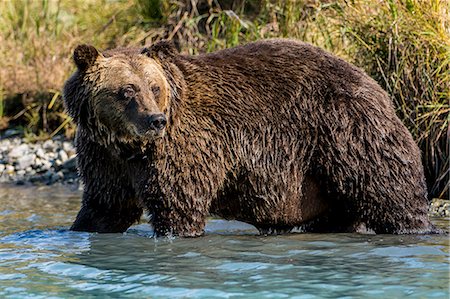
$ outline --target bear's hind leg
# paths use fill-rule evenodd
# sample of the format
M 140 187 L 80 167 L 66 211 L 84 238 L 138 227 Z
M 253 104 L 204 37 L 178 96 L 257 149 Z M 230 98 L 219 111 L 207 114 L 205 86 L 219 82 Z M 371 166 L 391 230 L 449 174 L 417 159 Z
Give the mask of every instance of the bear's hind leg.
M 352 226 L 355 233 L 365 226 L 365 230 L 377 233 L 394 233 L 398 234 L 413 233 L 429 233 L 436 230 L 427 217 L 427 194 L 420 153 L 412 137 L 406 128 L 396 116 L 393 111 L 370 110 L 372 114 L 365 111 L 353 111 L 349 108 L 356 109 L 356 105 L 350 107 L 342 105 L 330 111 L 330 115 L 340 115 L 339 122 L 328 121 L 321 128 L 321 133 L 319 138 L 320 150 L 315 162 L 318 176 L 323 178 L 326 184 L 329 195 L 335 201 L 334 205 L 345 204 L 349 205 L 345 215 L 354 217 Z

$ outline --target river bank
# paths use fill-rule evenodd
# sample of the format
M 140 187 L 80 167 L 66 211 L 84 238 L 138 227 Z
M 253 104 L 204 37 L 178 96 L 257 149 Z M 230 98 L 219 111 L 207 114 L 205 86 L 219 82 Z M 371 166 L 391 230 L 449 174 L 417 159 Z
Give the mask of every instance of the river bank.
M 0 183 L 9 183 L 19 185 L 43 185 L 62 184 L 79 185 L 79 180 L 76 165 L 76 154 L 75 147 L 72 140 L 68 140 L 59 136 L 49 140 L 30 143 L 24 138 L 16 137 L 4 138 L 0 140 Z M 433 199 L 430 205 L 430 216 L 446 217 L 450 216 L 450 200 L 438 199 Z
M 76 153 L 73 141 L 58 137 L 49 140 L 32 143 L 23 138 L 17 137 L 13 137 L 0 140 L 0 183 L 13 183 L 18 185 L 33 184 L 43 184 L 50 185 L 55 183 L 78 184 L 78 175 L 76 167 Z

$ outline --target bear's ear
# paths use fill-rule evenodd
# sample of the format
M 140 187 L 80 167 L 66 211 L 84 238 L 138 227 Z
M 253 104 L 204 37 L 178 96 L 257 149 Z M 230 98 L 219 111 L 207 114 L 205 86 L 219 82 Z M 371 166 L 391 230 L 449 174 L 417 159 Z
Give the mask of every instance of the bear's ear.
M 73 54 L 73 59 L 75 63 L 79 70 L 83 71 L 90 67 L 92 65 L 93 65 L 97 58 L 101 55 L 98 50 L 94 47 L 90 45 L 83 44 L 76 47 Z
M 165 59 L 175 57 L 178 53 L 178 52 L 174 45 L 171 41 L 163 40 L 156 43 L 149 47 L 144 48 L 141 52 L 141 54 L 144 54 L 151 58 L 158 59 Z

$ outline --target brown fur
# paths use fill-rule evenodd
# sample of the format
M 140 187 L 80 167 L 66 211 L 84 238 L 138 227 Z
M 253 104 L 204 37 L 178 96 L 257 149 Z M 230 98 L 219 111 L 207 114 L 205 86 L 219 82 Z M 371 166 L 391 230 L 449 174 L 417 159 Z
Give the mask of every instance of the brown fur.
M 144 208 L 152 214 L 152 222 L 158 235 L 171 233 L 183 236 L 202 235 L 207 215 L 212 213 L 228 219 L 235 219 L 254 224 L 262 233 L 283 232 L 299 226 L 306 231 L 373 231 L 377 233 L 423 233 L 435 231 L 427 216 L 427 195 L 419 151 L 410 134 L 395 114 L 389 97 L 375 82 L 359 69 L 314 46 L 290 40 L 267 40 L 199 56 L 179 55 L 169 43 L 161 42 L 141 52 L 137 50 L 119 50 L 90 57 L 91 49 L 83 47 L 75 51 L 76 57 L 88 56 L 83 62 L 76 62 L 80 69 L 67 81 L 64 92 L 67 109 L 78 125 L 77 140 L 80 173 L 85 185 L 82 207 L 72 229 L 105 232 L 125 231 L 138 218 Z M 137 132 L 142 113 L 150 115 L 163 112 L 167 120 L 166 129 L 158 134 Z M 127 111 L 117 98 L 118 90 L 131 81 L 139 87 L 134 116 L 125 117 Z M 159 92 L 153 93 L 152 85 L 157 85 Z

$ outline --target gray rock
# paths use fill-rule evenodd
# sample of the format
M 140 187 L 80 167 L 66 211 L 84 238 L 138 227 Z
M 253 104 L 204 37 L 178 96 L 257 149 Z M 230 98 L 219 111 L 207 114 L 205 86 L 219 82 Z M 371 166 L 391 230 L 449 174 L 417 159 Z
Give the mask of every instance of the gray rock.
M 50 179 L 49 183 L 53 183 L 61 180 L 64 178 L 64 174 L 60 171 L 59 172 L 52 174 Z
M 43 160 L 42 163 L 41 167 L 39 168 L 43 171 L 47 171 L 51 169 L 52 167 L 52 163 L 46 160 Z
M 44 150 L 42 148 L 38 148 L 36 151 L 36 156 L 43 159 L 46 159 L 46 155 Z
M 58 153 L 58 159 L 63 163 L 68 160 L 68 156 L 66 152 L 64 150 L 60 150 Z
M 23 170 L 27 168 L 27 167 L 31 167 L 34 163 L 36 158 L 36 155 L 34 154 L 28 154 L 17 159 L 16 169 L 21 170 Z
M 64 175 L 62 171 L 59 171 L 55 174 L 61 179 L 65 178 L 64 177 Z
M 9 139 L 5 139 L 1 141 L 0 150 L 1 151 L 7 151 L 9 148 L 11 144 L 11 143 Z
M 23 156 L 28 153 L 29 149 L 29 146 L 26 144 L 22 144 L 18 146 L 13 148 L 9 153 L 8 156 L 9 159 L 13 160 Z
M 37 157 L 35 160 L 35 162 L 33 166 L 34 169 L 36 169 L 40 168 L 43 164 L 43 163 L 42 159 L 41 159 Z
M 16 129 L 9 129 L 5 131 L 4 130 L 3 137 L 9 137 L 17 135 L 20 135 L 21 133 L 21 131 Z
M 450 215 L 450 200 L 447 200 L 435 198 L 436 199 L 433 199 L 430 205 L 430 214 L 434 216 L 445 217 L 449 215 Z
M 67 152 L 69 152 L 74 151 L 74 147 L 72 143 L 70 142 L 65 141 L 65 142 L 62 143 L 62 149 Z
M 3 173 L 3 172 L 5 169 L 6 168 L 4 164 L 0 164 L 0 174 Z
M 29 180 L 31 183 L 42 182 L 44 179 L 42 175 L 34 175 L 30 177 Z
M 15 170 L 14 166 L 13 166 L 9 164 L 8 163 L 5 167 L 5 172 L 8 174 L 13 174 Z
M 47 151 L 53 151 L 55 147 L 54 142 L 52 140 L 48 140 L 43 143 L 42 148 L 46 150 Z
M 62 166 L 64 169 L 76 171 L 77 162 L 75 157 L 68 159 Z
M 21 169 L 16 172 L 17 176 L 24 176 L 26 173 L 26 171 L 22 169 Z

